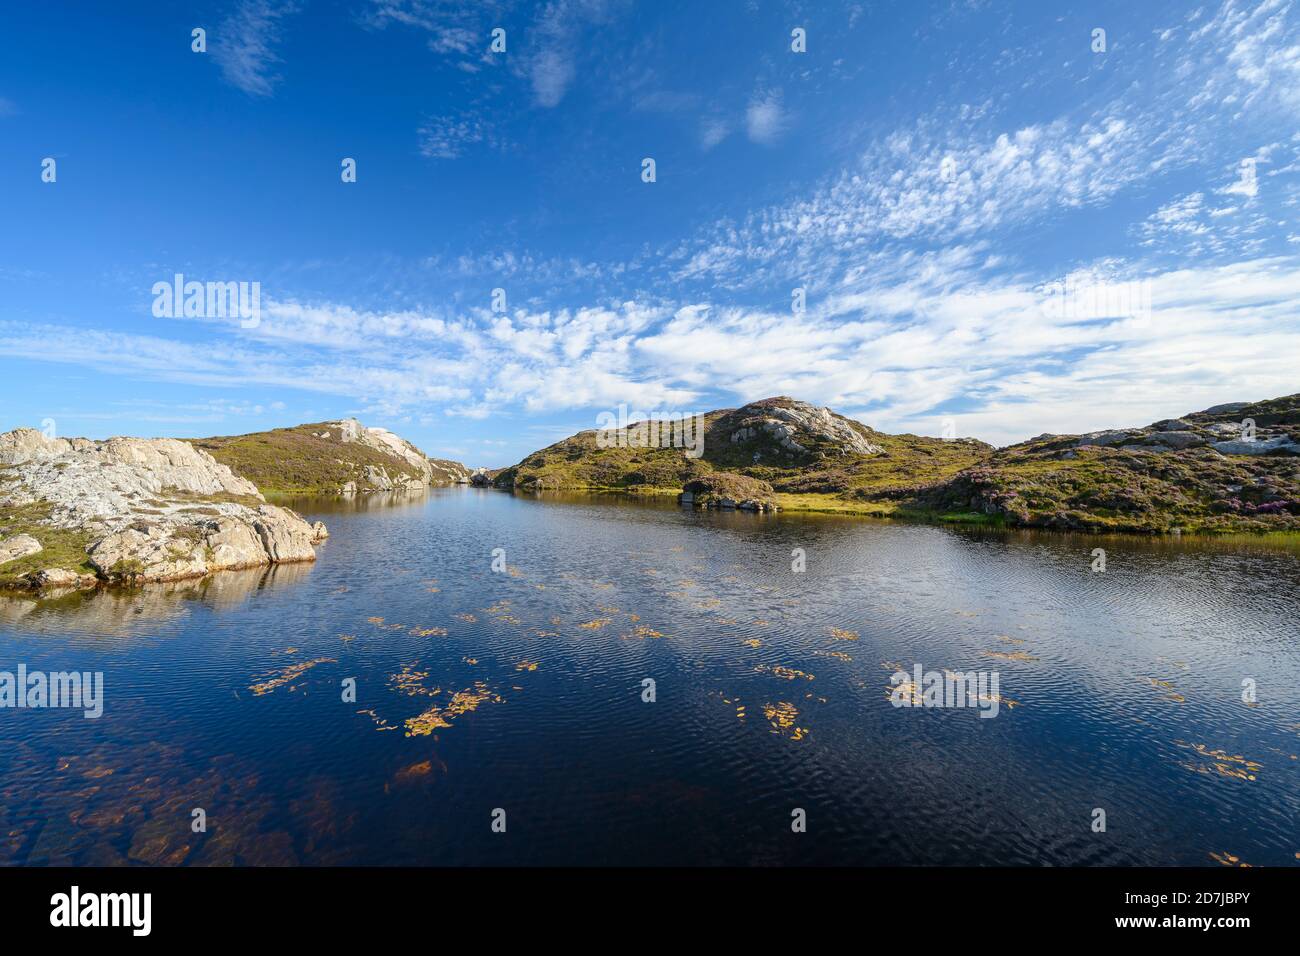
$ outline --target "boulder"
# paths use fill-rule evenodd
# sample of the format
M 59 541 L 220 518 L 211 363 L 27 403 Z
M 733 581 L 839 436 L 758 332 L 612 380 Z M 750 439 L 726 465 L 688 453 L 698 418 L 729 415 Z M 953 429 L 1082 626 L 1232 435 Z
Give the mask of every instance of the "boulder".
M 1104 447 L 1120 445 L 1140 437 L 1140 433 L 1135 433 L 1129 430 L 1106 430 L 1083 435 L 1076 442 L 1077 446 L 1100 446 Z
M 292 511 L 271 505 L 263 505 L 258 510 L 258 517 L 254 519 L 253 525 L 271 562 L 308 561 L 316 559 L 312 545 L 314 534 L 312 527 Z
M 1206 445 L 1208 441 L 1198 433 L 1188 430 L 1167 430 L 1154 433 L 1147 437 L 1144 444 L 1158 446 L 1165 449 L 1178 450 Z
M 42 551 L 42 546 L 38 539 L 28 534 L 21 534 L 0 540 L 0 564 L 19 559 Z
M 1258 439 L 1254 441 L 1234 440 L 1215 442 L 1211 444 L 1214 449 L 1226 455 L 1267 455 L 1276 453 L 1296 455 L 1300 455 L 1300 445 L 1287 436 L 1278 436 L 1268 439 Z
M 44 589 L 77 588 L 88 584 L 93 585 L 96 580 L 93 575 L 84 575 L 68 569 L 52 568 L 28 574 L 28 579 L 33 587 Z
M 730 472 L 714 472 L 687 483 L 678 498 L 679 504 L 714 508 L 758 511 L 777 510 L 775 494 L 770 483 Z

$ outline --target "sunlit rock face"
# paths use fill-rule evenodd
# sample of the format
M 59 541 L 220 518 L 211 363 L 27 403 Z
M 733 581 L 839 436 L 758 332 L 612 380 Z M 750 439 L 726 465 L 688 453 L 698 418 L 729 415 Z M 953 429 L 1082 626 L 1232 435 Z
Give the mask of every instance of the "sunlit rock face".
M 731 413 L 719 424 L 732 444 L 752 442 L 772 447 L 767 449 L 769 456 L 834 458 L 849 455 L 876 455 L 884 450 L 882 446 L 871 441 L 865 427 L 827 409 L 785 397 L 778 397 L 749 404 Z M 760 447 L 757 452 L 762 457 L 764 449 Z
M 329 423 L 316 437 L 363 445 L 397 459 L 414 470 L 414 475 L 388 469 L 381 465 L 364 465 L 360 482 L 351 482 L 345 493 L 367 490 L 389 491 L 436 484 L 469 482 L 470 471 L 458 462 L 430 459 L 412 444 L 389 430 L 379 427 L 365 426 L 355 419 L 345 419 Z
M 70 559 L 66 553 L 51 553 L 50 564 L 31 573 L 23 583 L 37 587 L 89 586 L 102 581 L 167 581 L 202 576 L 217 570 L 254 567 L 273 563 L 315 560 L 314 545 L 328 534 L 320 523 L 313 527 L 291 510 L 267 504 L 256 486 L 189 443 L 168 439 L 113 438 L 105 441 L 50 438 L 30 428 L 0 434 L 0 462 L 5 480 L 0 486 L 0 513 L 36 523 L 29 535 L 39 541 L 41 527 L 84 535 L 85 560 L 76 567 L 61 566 Z

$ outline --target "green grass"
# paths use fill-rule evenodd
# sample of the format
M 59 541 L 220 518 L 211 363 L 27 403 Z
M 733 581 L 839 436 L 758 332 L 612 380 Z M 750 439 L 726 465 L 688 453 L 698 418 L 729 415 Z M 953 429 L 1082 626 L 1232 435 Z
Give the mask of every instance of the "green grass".
M 49 504 L 41 502 L 21 506 L 0 505 L 0 538 L 29 533 L 43 545 L 41 552 L 0 565 L 0 587 L 21 586 L 23 577 L 30 573 L 47 569 L 65 569 L 83 573 L 95 573 L 88 561 L 86 547 L 91 543 L 90 536 L 83 532 L 59 528 L 41 522 L 49 513 Z

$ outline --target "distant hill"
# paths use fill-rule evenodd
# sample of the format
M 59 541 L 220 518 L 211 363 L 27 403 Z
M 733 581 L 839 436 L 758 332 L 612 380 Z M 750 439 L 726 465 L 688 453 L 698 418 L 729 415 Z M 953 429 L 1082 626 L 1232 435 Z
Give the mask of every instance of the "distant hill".
M 717 471 L 731 472 L 768 482 L 778 493 L 856 498 L 949 477 L 988 457 L 993 446 L 970 439 L 945 440 L 911 435 L 887 435 L 826 409 L 786 397 L 776 397 L 703 415 L 705 426 L 702 457 L 690 458 L 681 448 L 629 446 L 627 433 L 613 435 L 615 447 L 599 447 L 597 430 L 587 430 L 539 451 L 495 476 L 496 485 L 524 490 L 591 489 L 640 491 L 679 490 L 688 482 Z
M 428 458 L 415 446 L 386 429 L 364 426 L 355 419 L 344 419 L 234 436 L 191 439 L 191 443 L 267 493 L 343 494 L 410 489 L 432 485 L 469 482 L 471 471 L 459 462 Z
M 783 396 L 706 414 L 703 455 L 695 459 L 675 447 L 636 447 L 616 431 L 614 447 L 600 447 L 596 430 L 585 431 L 536 452 L 494 477 L 498 487 L 529 491 L 580 489 L 645 493 L 679 491 L 691 481 L 729 472 L 769 483 L 781 507 L 984 524 L 1101 531 L 1300 530 L 1300 394 L 1254 403 L 1230 403 L 1150 425 L 1078 435 L 1046 435 L 1002 449 L 971 439 L 948 440 L 882 433 L 831 411 Z

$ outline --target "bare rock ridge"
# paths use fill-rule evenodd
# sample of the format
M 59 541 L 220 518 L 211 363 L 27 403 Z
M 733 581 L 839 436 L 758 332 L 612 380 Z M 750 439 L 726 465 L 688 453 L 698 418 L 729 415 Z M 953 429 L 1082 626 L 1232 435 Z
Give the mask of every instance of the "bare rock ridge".
M 0 581 L 7 585 L 86 587 L 102 582 L 168 581 L 203 576 L 213 571 L 316 559 L 314 545 L 328 535 L 322 522 L 310 525 L 292 510 L 268 504 L 256 486 L 190 443 L 173 439 L 114 438 L 104 441 L 50 438 L 32 428 L 0 433 Z
M 885 451 L 883 447 L 870 441 L 866 427 L 829 410 L 783 396 L 750 404 L 727 416 L 719 423 L 731 444 L 744 444 L 765 438 L 775 446 L 774 452 L 790 457 L 802 457 L 812 454 L 829 455 L 874 455 Z M 754 452 L 754 463 L 763 460 L 763 449 Z

